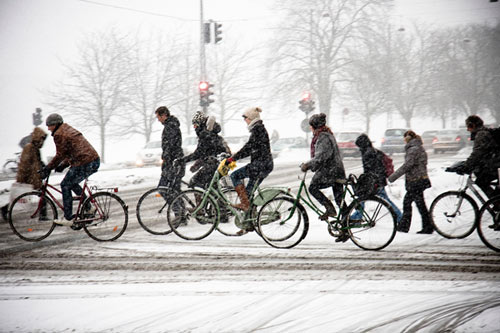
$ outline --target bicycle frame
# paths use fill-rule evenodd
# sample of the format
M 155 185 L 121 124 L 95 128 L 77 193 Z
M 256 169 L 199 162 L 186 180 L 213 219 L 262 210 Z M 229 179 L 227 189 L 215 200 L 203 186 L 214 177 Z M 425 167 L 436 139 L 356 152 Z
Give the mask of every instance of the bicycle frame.
M 481 203 L 483 205 L 487 202 L 475 187 L 475 183 L 472 179 L 472 175 L 470 174 L 469 174 L 466 181 L 466 185 L 462 188 L 458 190 L 461 193 L 466 193 L 466 192 L 469 188 L 471 191 L 475 196 Z M 449 217 L 454 217 L 459 211 L 461 207 L 461 205 L 463 201 L 463 196 L 460 196 L 456 209 L 453 213 L 448 216 Z

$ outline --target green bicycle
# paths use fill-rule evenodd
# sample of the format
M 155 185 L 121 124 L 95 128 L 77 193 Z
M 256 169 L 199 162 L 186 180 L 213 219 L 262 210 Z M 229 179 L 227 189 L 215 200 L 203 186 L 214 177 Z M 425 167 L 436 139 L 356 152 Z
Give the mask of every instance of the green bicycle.
M 246 229 L 250 226 L 255 226 L 257 219 L 257 208 L 279 195 L 287 195 L 287 191 L 282 188 L 262 188 L 256 183 L 249 197 L 250 207 L 246 212 L 236 209 L 231 205 L 237 203 L 238 197 L 235 190 L 221 185 L 221 181 L 227 175 L 229 168 L 226 163 L 223 155 L 219 159 L 223 159 L 215 172 L 209 185 L 206 190 L 192 189 L 185 190 L 176 196 L 168 206 L 167 219 L 172 231 L 181 238 L 188 240 L 200 240 L 206 237 L 216 229 L 226 236 L 241 236 L 240 230 Z M 234 163 L 231 168 L 235 167 Z
M 385 200 L 374 195 L 358 196 L 355 190 L 357 179 L 354 175 L 350 175 L 346 180 L 337 180 L 344 185 L 342 200 L 343 205 L 348 193 L 352 201 L 347 209 L 347 214 L 336 213 L 338 215 L 326 220 L 328 232 L 339 241 L 345 241 L 350 238 L 357 246 L 365 250 L 381 250 L 390 244 L 396 235 L 396 215 L 389 203 Z M 266 243 L 276 248 L 292 248 L 301 242 L 307 235 L 309 223 L 308 214 L 303 204 L 319 216 L 324 212 L 316 206 L 311 198 L 305 183 L 307 171 L 303 175 L 296 197 L 278 196 L 265 203 L 260 210 L 257 217 L 257 230 Z M 357 211 L 362 218 L 356 220 L 347 218 Z

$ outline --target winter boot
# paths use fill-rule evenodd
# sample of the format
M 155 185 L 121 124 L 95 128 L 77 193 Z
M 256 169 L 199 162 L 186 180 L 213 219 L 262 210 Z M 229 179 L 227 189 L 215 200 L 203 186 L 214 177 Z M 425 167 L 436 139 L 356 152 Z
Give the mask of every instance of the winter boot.
M 319 216 L 319 219 L 322 220 L 326 221 L 330 217 L 335 217 L 337 214 L 336 210 L 332 203 L 331 202 L 327 202 L 324 206 L 325 206 L 326 210 L 323 214 Z
M 235 208 L 240 209 L 246 212 L 249 208 L 250 205 L 247 193 L 245 188 L 243 184 L 238 184 L 235 189 L 240 199 L 241 204 L 235 204 L 231 206 Z
M 8 221 L 8 205 L 5 205 L 1 207 L 1 212 L 2 218 L 5 220 L 3 221 Z
M 410 228 L 410 223 L 403 219 L 401 219 L 401 220 L 398 224 L 396 230 L 399 232 L 408 233 L 408 232 Z
M 434 230 L 433 226 L 429 219 L 430 218 L 422 218 L 422 230 L 418 231 L 417 234 L 432 234 Z

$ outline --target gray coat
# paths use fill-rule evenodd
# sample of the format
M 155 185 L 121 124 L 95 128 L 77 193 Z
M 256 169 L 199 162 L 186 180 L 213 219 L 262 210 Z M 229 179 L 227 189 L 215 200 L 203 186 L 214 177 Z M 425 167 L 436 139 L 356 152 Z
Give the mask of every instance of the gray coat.
M 314 157 L 306 163 L 311 170 L 311 171 L 315 172 L 314 178 L 319 180 L 317 181 L 321 183 L 334 183 L 336 179 L 345 179 L 346 177 L 344 167 L 336 140 L 333 134 L 326 132 L 321 132 L 314 146 Z
M 400 167 L 391 175 L 387 178 L 390 182 L 394 182 L 397 179 L 403 175 L 405 175 L 405 179 L 406 183 L 412 182 L 428 178 L 427 167 L 427 154 L 420 139 L 414 138 L 407 143 L 405 147 L 406 152 L 404 164 Z

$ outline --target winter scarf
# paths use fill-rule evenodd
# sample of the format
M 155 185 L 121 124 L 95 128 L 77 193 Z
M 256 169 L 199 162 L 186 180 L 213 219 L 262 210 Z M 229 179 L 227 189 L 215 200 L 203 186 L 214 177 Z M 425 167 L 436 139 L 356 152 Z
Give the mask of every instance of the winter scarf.
M 333 134 L 331 130 L 328 126 L 325 125 L 313 131 L 313 137 L 311 143 L 310 152 L 311 150 L 311 158 L 314 158 L 315 154 L 315 145 L 317 141 L 320 134 L 320 133 L 324 132 L 328 132 L 331 134 Z

